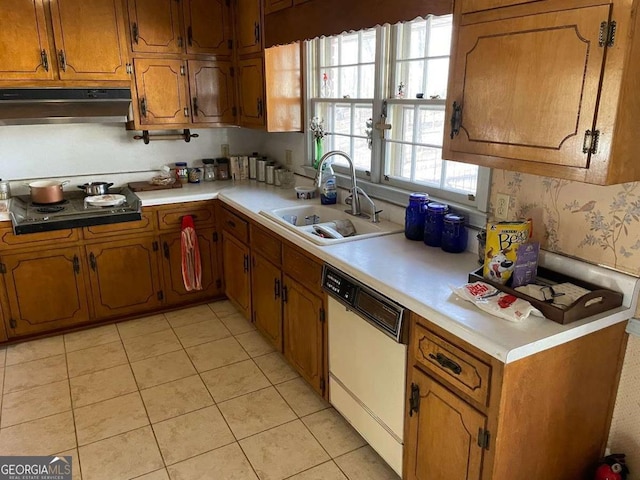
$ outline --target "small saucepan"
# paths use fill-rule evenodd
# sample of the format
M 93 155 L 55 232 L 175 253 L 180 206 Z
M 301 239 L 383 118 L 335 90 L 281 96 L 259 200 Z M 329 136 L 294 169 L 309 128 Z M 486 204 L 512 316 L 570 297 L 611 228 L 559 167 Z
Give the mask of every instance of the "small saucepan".
M 104 195 L 108 193 L 110 187 L 114 185 L 113 183 L 101 182 L 90 182 L 83 185 L 79 185 L 78 188 L 84 191 L 88 195 L 92 196 L 97 195 Z
M 27 184 L 30 190 L 31 201 L 34 203 L 43 204 L 51 204 L 60 202 L 64 200 L 63 193 L 63 186 L 69 183 L 68 180 L 63 182 L 52 180 L 39 180 Z

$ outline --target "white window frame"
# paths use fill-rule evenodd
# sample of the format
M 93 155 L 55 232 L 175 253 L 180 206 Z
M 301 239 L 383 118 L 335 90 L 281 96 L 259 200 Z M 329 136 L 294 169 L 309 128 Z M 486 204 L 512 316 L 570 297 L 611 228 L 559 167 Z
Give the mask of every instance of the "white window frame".
M 485 225 L 491 179 L 491 168 L 478 167 L 477 186 L 476 194 L 472 195 L 430 186 L 384 175 L 386 145 L 380 131 L 374 128 L 371 152 L 371 169 L 367 171 L 360 169 L 356 171 L 360 183 L 371 196 L 403 206 L 407 204 L 409 193 L 416 191 L 428 192 L 432 198 L 446 202 L 469 216 L 469 224 L 480 227 Z M 395 82 L 395 68 L 396 46 L 394 42 L 397 37 L 394 26 L 377 26 L 376 43 L 374 93 L 372 116 L 374 125 L 380 120 L 386 102 L 387 107 L 397 105 L 444 107 L 446 99 L 429 99 L 393 98 Z M 308 124 L 317 104 L 328 101 L 353 105 L 363 103 L 361 99 L 324 98 L 312 97 L 320 90 L 313 71 L 314 65 L 319 65 L 320 49 L 315 49 L 311 42 L 305 42 L 306 106 L 308 114 L 305 141 L 308 158 L 312 159 L 314 154 L 314 144 L 309 133 Z M 337 165 L 333 167 L 338 177 L 338 185 L 345 187 L 349 186 L 349 170 Z M 309 176 L 314 176 L 316 172 L 312 169 L 310 160 L 305 167 L 305 173 Z M 427 58 L 443 58 L 441 55 Z M 352 115 L 352 132 L 354 118 Z M 442 148 L 440 144 L 433 147 Z

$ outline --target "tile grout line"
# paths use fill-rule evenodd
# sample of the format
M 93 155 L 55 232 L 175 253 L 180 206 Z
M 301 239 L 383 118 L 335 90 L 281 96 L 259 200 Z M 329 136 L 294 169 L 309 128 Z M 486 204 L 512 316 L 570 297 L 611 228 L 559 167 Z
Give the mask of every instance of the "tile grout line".
M 74 404 L 72 393 L 71 384 L 71 379 L 69 373 L 69 366 L 67 357 L 66 344 L 63 337 L 63 344 L 65 352 L 65 364 L 67 372 L 67 379 L 69 391 L 69 398 L 71 411 L 74 430 L 75 442 L 75 449 L 77 453 L 77 457 L 78 467 L 80 472 L 80 476 L 82 479 L 82 469 L 80 457 L 80 448 L 79 444 L 75 413 Z
M 118 334 L 123 344 L 123 347 L 125 351 L 125 355 L 127 356 L 129 369 L 134 380 L 134 382 L 148 421 L 148 425 L 138 428 L 142 429 L 148 426 L 150 429 L 156 445 L 157 450 L 159 454 L 165 469 L 167 469 L 167 465 L 163 455 L 157 438 L 145 403 L 133 370 L 128 354 L 124 345 L 124 341 L 120 332 L 117 328 Z M 164 317 L 165 321 L 167 320 L 164 314 L 159 314 Z M 152 472 L 146 472 L 141 475 L 144 475 Z M 135 429 L 130 431 L 137 430 Z

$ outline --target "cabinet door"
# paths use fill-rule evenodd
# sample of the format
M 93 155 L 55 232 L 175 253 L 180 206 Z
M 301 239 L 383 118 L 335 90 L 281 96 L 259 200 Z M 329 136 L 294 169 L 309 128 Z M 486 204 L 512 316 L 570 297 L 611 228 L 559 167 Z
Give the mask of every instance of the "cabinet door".
M 60 78 L 64 80 L 130 80 L 126 65 L 128 61 L 128 50 L 123 22 L 122 0 L 51 0 L 51 11 Z
M 3 255 L 2 260 L 6 268 L 5 281 L 10 309 L 10 314 L 6 314 L 8 335 L 12 337 L 43 332 L 87 322 L 89 321 L 89 312 L 86 287 L 86 263 L 83 262 L 81 249 L 76 247 L 45 250 L 37 252 Z
M 452 118 L 454 101 L 461 106 L 461 123 L 458 135 L 450 139 L 451 127 L 445 129 L 445 158 L 456 159 L 456 153 L 485 155 L 540 163 L 540 173 L 544 173 L 544 164 L 588 168 L 589 154 L 583 152 L 585 132 L 593 128 L 604 53 L 604 48 L 599 46 L 600 23 L 608 19 L 610 6 L 603 5 L 571 10 L 461 26 L 454 54 L 447 109 L 448 118 Z
M 93 300 L 96 316 L 100 318 L 112 317 L 141 312 L 149 311 L 160 306 L 163 295 L 159 284 L 158 257 L 157 259 L 158 242 L 149 237 L 122 241 L 113 241 L 87 246 L 86 251 L 90 269 L 90 277 Z
M 189 60 L 188 65 L 193 119 L 193 123 L 214 123 L 231 124 L 235 123 L 235 97 L 234 93 L 233 68 L 231 62 L 223 61 L 201 61 Z
M 261 12 L 261 4 L 262 0 L 238 0 L 236 8 L 236 50 L 238 55 L 244 55 L 252 53 L 258 53 L 262 51 Z
M 319 297 L 300 285 L 289 277 L 285 275 L 284 280 L 285 284 L 284 297 L 284 353 L 289 362 L 293 365 L 304 379 L 319 393 L 323 396 L 323 369 L 324 359 L 322 318 L 324 310 L 323 300 Z
M 238 60 L 239 78 L 239 89 L 240 117 L 239 122 L 241 126 L 252 127 L 261 127 L 265 125 L 264 104 L 264 85 L 263 64 L 262 59 L 258 58 L 243 60 Z
M 187 53 L 215 55 L 231 55 L 232 51 L 232 24 L 229 0 L 185 0 L 184 5 L 184 16 L 187 39 Z
M 225 293 L 228 297 L 247 319 L 251 319 L 251 286 L 249 270 L 250 262 L 248 247 L 237 240 L 226 232 L 223 232 L 223 256 L 225 287 Z
M 252 296 L 253 320 L 256 326 L 271 342 L 278 351 L 282 351 L 282 282 L 280 269 L 264 258 L 261 255 L 253 253 L 252 258 L 251 286 Z
M 293 3 L 293 0 L 264 0 L 264 11 L 265 15 L 287 8 L 292 7 Z
M 0 77 L 4 80 L 45 80 L 54 78 L 53 63 L 50 57 L 51 49 L 47 32 L 43 0 L 4 0 L 0 13 L 0 44 L 2 53 L 0 57 Z
M 222 294 L 222 284 L 221 271 L 219 267 L 217 249 L 218 235 L 214 229 L 197 230 L 198 245 L 200 253 L 202 274 L 201 278 L 202 290 L 188 292 L 185 288 L 182 275 L 182 262 L 181 233 L 167 234 L 161 236 L 161 241 L 163 260 L 164 288 L 165 297 L 168 304 L 174 304 L 185 303 L 201 299 L 208 299 Z
M 408 427 L 408 436 L 405 440 L 406 469 L 405 476 L 406 480 L 447 480 L 451 479 L 480 480 L 484 448 L 478 446 L 478 431 L 485 428 L 486 418 L 448 390 L 417 369 L 412 370 L 412 383 L 418 388 L 419 402 L 418 411 L 407 417 Z
M 180 4 L 174 0 L 128 0 L 128 7 L 132 51 L 148 53 L 182 53 L 184 49 L 184 41 L 181 31 Z
M 186 68 L 182 60 L 158 59 L 145 59 L 139 58 L 134 60 L 134 64 L 138 101 L 137 110 L 141 125 L 166 125 L 186 123 L 190 122 L 189 105 L 187 97 L 186 74 Z
M 529 3 L 534 3 L 542 0 L 467 0 L 461 3 L 461 13 L 467 13 L 485 10 Z

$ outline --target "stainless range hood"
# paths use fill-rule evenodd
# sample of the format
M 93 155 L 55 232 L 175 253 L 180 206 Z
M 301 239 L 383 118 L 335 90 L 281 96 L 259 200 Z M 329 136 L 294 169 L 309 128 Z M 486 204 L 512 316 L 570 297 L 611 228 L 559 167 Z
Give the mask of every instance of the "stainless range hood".
M 123 123 L 127 121 L 131 99 L 130 88 L 85 89 L 79 88 L 20 88 L 18 89 L 0 89 L 0 125 L 66 124 L 73 123 Z

